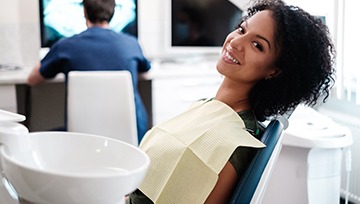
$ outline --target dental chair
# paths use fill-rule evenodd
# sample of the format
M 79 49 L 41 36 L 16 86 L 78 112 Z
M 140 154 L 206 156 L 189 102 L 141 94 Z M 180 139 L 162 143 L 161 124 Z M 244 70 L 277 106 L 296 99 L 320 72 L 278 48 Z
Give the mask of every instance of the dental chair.
M 263 149 L 259 149 L 244 174 L 240 179 L 235 189 L 229 204 L 260 204 L 262 200 L 265 190 L 274 166 L 279 155 L 281 148 L 281 142 L 283 134 L 283 130 L 287 128 L 288 124 L 286 118 L 279 118 L 271 121 L 266 127 L 265 131 L 261 137 L 261 141 L 267 146 Z

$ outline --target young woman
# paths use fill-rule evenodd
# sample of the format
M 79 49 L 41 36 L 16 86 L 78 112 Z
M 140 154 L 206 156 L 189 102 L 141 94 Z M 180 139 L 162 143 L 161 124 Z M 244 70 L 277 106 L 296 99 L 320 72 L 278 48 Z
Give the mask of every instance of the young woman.
M 217 64 L 217 71 L 225 77 L 216 95 L 213 99 L 201 101 L 191 107 L 187 111 L 172 119 L 151 129 L 146 135 L 140 146 L 150 157 L 152 162 L 147 175 L 137 191 L 130 195 L 130 203 L 227 203 L 239 178 L 250 161 L 255 149 L 263 146 L 256 138 L 262 133 L 262 129 L 257 124 L 269 117 L 284 113 L 294 108 L 300 103 L 315 105 L 320 98 L 325 101 L 334 82 L 333 77 L 334 70 L 333 66 L 334 50 L 327 27 L 318 19 L 298 7 L 290 6 L 279 0 L 261 0 L 255 2 L 236 30 L 229 34 L 224 43 L 222 52 Z

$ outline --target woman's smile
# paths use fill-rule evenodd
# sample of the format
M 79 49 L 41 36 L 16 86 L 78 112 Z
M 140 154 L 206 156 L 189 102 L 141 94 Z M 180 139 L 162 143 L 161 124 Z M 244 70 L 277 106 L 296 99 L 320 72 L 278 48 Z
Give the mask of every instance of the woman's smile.
M 225 52 L 223 59 L 224 57 L 224 59 L 227 63 L 229 60 L 233 63 L 241 65 L 240 64 L 240 62 L 238 60 L 231 56 L 231 55 L 226 49 L 225 51 L 224 54 Z

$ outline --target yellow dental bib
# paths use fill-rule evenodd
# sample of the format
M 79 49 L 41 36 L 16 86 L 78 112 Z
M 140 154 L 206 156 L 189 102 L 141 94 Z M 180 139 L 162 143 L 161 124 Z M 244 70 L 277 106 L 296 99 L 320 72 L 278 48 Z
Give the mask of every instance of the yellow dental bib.
M 143 150 L 149 155 L 151 162 L 148 172 L 144 180 L 139 189 L 155 203 L 162 204 L 176 203 L 179 204 L 189 204 L 204 203 L 204 202 L 214 187 L 217 181 L 219 173 L 225 165 L 234 151 L 239 146 L 258 147 L 265 147 L 265 145 L 259 141 L 246 131 L 244 123 L 235 111 L 225 104 L 216 100 L 198 102 L 185 112 L 170 120 L 156 126 L 149 130 L 141 142 L 140 147 Z

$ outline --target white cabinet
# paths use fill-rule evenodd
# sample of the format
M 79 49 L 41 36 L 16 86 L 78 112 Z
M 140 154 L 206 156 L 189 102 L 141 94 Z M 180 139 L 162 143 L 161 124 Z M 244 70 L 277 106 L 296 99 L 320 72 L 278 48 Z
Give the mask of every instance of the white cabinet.
M 152 82 L 153 106 L 153 123 L 154 125 L 167 120 L 181 113 L 189 107 L 194 102 L 203 98 L 210 98 L 215 96 L 217 90 L 220 85 L 222 78 L 219 73 L 217 73 L 214 63 L 203 64 L 187 65 L 181 64 L 180 66 L 175 64 L 158 67 L 157 73 L 154 77 Z
M 14 84 L 10 84 L 8 85 L 0 85 L 0 109 L 5 110 L 12 112 L 17 112 L 16 99 L 16 89 Z

